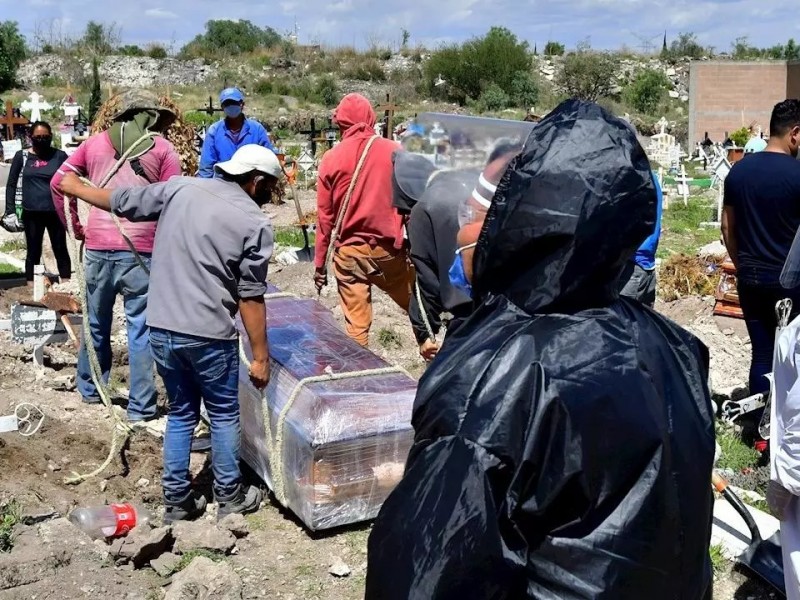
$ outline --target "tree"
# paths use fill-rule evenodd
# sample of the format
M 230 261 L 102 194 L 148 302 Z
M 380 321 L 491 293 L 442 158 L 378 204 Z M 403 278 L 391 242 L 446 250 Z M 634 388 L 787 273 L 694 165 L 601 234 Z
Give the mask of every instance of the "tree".
M 511 86 L 510 100 L 516 106 L 527 110 L 535 106 L 539 98 L 539 87 L 536 81 L 531 74 L 520 71 L 514 77 Z
M 795 60 L 800 59 L 800 48 L 793 38 L 790 38 L 784 47 L 784 58 L 788 60 Z
M 543 54 L 546 56 L 563 56 L 565 52 L 565 47 L 563 44 L 553 41 L 548 41 L 544 49 Z
M 102 104 L 102 97 L 100 83 L 98 58 L 96 56 L 92 61 L 92 75 L 91 92 L 89 104 L 89 123 L 93 122 L 96 115 Z
M 593 102 L 601 98 L 609 95 L 614 86 L 614 77 L 616 70 L 613 59 L 606 54 L 589 51 L 570 53 L 565 59 L 562 71 L 558 80 L 559 86 L 571 97 Z
M 282 37 L 271 27 L 260 28 L 248 20 L 209 20 L 205 26 L 205 33 L 197 36 L 181 50 L 181 55 L 187 57 L 230 56 L 236 56 L 253 51 L 260 48 L 271 48 L 278 45 L 282 41 Z
M 484 37 L 470 40 L 459 46 L 455 45 L 442 48 L 434 53 L 424 66 L 425 79 L 431 93 L 435 95 L 442 95 L 449 100 L 464 105 L 468 99 L 478 99 L 489 85 L 495 84 L 503 90 L 509 90 L 518 72 L 529 73 L 531 65 L 531 57 L 527 43 L 519 41 L 515 35 L 506 28 L 492 27 Z M 439 87 L 434 84 L 440 76 L 446 81 L 446 85 Z
M 155 59 L 163 59 L 167 58 L 168 54 L 166 49 L 162 45 L 156 44 L 152 44 L 148 49 L 147 54 L 150 58 Z
M 411 35 L 409 31 L 407 29 L 403 28 L 401 31 L 402 40 L 401 43 L 401 48 L 405 50 L 408 46 L 408 44 L 410 40 Z
M 486 111 L 498 111 L 506 108 L 511 104 L 511 99 L 507 93 L 499 86 L 495 83 L 490 83 L 481 94 L 479 101 L 479 104 L 482 109 Z
M 145 55 L 144 50 L 140 47 L 136 45 L 125 45 L 117 49 L 117 52 L 121 55 L 125 56 L 129 56 L 140 57 Z
M 18 68 L 26 54 L 26 48 L 25 39 L 19 32 L 17 23 L 13 21 L 0 22 L 0 91 L 4 91 L 13 87 L 15 82 Z
M 656 112 L 665 94 L 668 90 L 670 86 L 669 80 L 661 70 L 650 69 L 646 69 L 639 72 L 633 82 L 625 89 L 624 96 L 629 105 L 639 112 L 651 115 Z
M 667 38 L 667 34 L 665 30 L 663 39 L 662 50 L 661 52 L 662 56 L 666 55 L 668 52 Z
M 104 24 L 93 21 L 89 21 L 87 25 L 82 39 L 80 43 L 85 49 L 94 54 L 103 55 L 110 54 L 114 48 L 118 46 L 120 38 L 120 32 L 119 27 L 115 24 Z

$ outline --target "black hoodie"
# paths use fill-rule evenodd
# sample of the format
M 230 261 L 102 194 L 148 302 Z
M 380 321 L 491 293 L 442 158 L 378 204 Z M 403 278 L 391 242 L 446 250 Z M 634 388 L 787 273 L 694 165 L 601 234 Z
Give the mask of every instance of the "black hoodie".
M 710 590 L 711 572 L 708 554 L 712 514 L 710 479 L 715 447 L 706 348 L 688 332 L 642 305 L 618 296 L 619 271 L 654 226 L 656 195 L 646 154 L 624 123 L 594 104 L 568 100 L 534 128 L 523 150 L 501 181 L 476 249 L 474 289 L 479 308 L 446 342 L 420 383 L 413 416 L 415 439 L 402 481 L 383 506 L 370 538 L 366 599 L 377 599 L 698 600 Z

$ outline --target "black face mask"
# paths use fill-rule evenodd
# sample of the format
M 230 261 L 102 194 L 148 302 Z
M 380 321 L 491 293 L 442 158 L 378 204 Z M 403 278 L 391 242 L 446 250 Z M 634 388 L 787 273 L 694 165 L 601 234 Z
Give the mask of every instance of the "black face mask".
M 45 150 L 50 148 L 52 143 L 52 136 L 36 136 L 31 139 L 33 148 L 37 150 Z

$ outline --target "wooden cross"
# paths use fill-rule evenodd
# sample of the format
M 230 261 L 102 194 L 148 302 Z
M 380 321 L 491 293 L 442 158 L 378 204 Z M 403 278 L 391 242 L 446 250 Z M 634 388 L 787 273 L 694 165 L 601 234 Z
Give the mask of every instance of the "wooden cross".
M 213 116 L 217 112 L 223 112 L 223 109 L 220 107 L 213 107 L 213 101 L 211 96 L 209 96 L 208 106 L 203 108 L 193 109 L 199 112 L 204 112 L 210 116 Z
M 27 125 L 31 122 L 23 116 L 16 117 L 14 116 L 13 107 L 11 101 L 7 101 L 6 106 L 5 115 L 0 120 L 0 125 L 5 125 L 7 132 L 7 140 L 14 140 L 14 126 L 18 125 L 22 126 Z
M 312 156 L 316 156 L 316 145 L 317 141 L 325 141 L 317 138 L 317 134 L 321 133 L 315 126 L 315 119 L 312 117 L 310 120 L 310 129 L 298 132 L 302 134 L 309 135 L 310 147 Z
M 384 137 L 392 140 L 393 134 L 393 119 L 395 111 L 400 109 L 400 107 L 393 103 L 391 99 L 391 94 L 387 93 L 386 96 L 386 103 L 377 107 L 377 111 L 384 111 L 384 116 L 386 120 L 386 133 Z

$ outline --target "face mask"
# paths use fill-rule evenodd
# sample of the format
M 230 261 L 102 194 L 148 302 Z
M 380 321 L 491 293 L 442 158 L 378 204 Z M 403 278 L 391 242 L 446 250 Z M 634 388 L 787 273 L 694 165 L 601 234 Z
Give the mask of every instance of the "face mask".
M 224 107 L 224 112 L 227 117 L 232 118 L 236 118 L 240 116 L 242 112 L 242 107 L 239 105 L 231 105 Z
M 46 149 L 50 147 L 52 142 L 52 136 L 37 136 L 32 138 L 31 142 L 33 147 L 37 149 Z
M 448 273 L 451 285 L 467 294 L 470 298 L 472 295 L 472 286 L 467 278 L 462 255 L 463 250 L 476 247 L 477 243 L 474 243 L 457 249 L 455 259 Z

